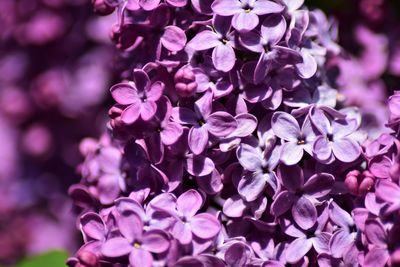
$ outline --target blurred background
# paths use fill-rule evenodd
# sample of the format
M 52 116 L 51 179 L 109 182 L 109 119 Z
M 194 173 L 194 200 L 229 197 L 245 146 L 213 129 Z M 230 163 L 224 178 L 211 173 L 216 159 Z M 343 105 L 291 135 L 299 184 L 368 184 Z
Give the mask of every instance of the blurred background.
M 116 19 L 114 14 L 103 16 L 95 15 L 91 0 L 0 0 L 0 205 L 0 266 L 63 266 L 67 255 L 74 252 L 81 241 L 76 228 L 76 215 L 72 211 L 72 206 L 68 196 L 68 187 L 79 181 L 80 177 L 77 167 L 84 159 L 79 151 L 79 142 L 86 137 L 99 138 L 106 128 L 107 111 L 111 104 L 109 92 L 109 86 L 119 80 L 120 58 L 109 38 L 111 27 Z M 357 106 L 362 112 L 364 121 L 363 126 L 372 135 L 381 130 L 387 118 L 384 99 L 400 86 L 400 27 L 400 1 L 378 0 L 306 0 L 305 4 L 311 9 L 320 8 L 331 18 L 332 28 L 338 27 L 337 33 L 339 42 L 343 49 L 342 54 L 330 63 L 332 75 L 338 76 L 339 97 L 348 104 Z

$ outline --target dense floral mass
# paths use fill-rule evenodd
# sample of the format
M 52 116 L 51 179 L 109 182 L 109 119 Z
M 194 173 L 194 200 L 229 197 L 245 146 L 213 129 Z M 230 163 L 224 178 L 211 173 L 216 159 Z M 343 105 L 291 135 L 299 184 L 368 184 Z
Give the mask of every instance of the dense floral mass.
M 345 71 L 349 62 L 342 58 L 342 48 L 336 44 L 337 26 L 320 11 L 307 9 L 301 0 L 165 0 L 96 0 L 93 7 L 102 14 L 117 13 L 117 20 L 110 34 L 126 63 L 123 80 L 109 89 L 115 104 L 109 110 L 109 131 L 98 140 L 85 139 L 79 148 L 86 159 L 80 167 L 82 181 L 68 190 L 80 215 L 78 223 L 85 243 L 68 262 L 68 266 L 250 266 L 384 266 L 400 265 L 400 139 L 400 91 L 395 92 L 387 101 L 389 117 L 385 125 L 367 128 L 363 122 L 366 104 L 346 102 L 336 88 L 350 86 Z M 341 70 L 340 76 L 334 75 L 331 70 L 334 65 Z M 343 90 L 346 100 L 351 99 L 350 93 Z M 365 40 L 368 32 L 360 30 Z

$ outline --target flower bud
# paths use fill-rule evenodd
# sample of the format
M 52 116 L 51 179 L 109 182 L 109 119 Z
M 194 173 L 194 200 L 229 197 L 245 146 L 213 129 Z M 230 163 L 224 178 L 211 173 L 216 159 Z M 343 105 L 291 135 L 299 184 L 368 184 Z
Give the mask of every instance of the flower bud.
M 187 97 L 191 96 L 195 93 L 197 88 L 197 84 L 195 80 L 195 76 L 193 72 L 189 67 L 185 66 L 184 66 L 177 71 L 174 77 L 175 84 L 175 88 L 179 96 L 183 97 Z
M 358 186 L 359 186 L 358 182 L 358 178 L 360 174 L 360 172 L 356 170 L 352 170 L 347 174 L 344 182 L 346 186 L 346 187 L 350 193 L 350 194 L 354 195 L 358 195 Z

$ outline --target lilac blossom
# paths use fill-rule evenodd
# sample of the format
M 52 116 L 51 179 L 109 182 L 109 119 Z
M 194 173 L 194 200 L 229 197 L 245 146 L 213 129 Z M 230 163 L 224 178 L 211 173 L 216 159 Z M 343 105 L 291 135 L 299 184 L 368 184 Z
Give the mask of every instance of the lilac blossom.
M 173 109 L 173 119 L 177 122 L 184 124 L 193 125 L 189 132 L 188 138 L 189 142 L 189 147 L 193 153 L 197 155 L 202 153 L 208 144 L 209 138 L 209 134 L 219 137 L 223 137 L 227 136 L 235 130 L 237 126 L 237 123 L 233 116 L 226 112 L 220 111 L 212 112 L 212 104 L 213 94 L 211 90 L 209 90 L 199 99 L 198 99 L 194 105 L 194 111 L 184 107 L 178 107 Z
M 263 15 L 275 13 L 279 13 L 283 11 L 284 7 L 274 2 L 266 0 L 242 0 L 244 1 L 236 0 L 232 1 L 226 0 L 217 0 L 212 4 L 212 8 L 215 13 L 222 16 L 233 16 L 232 21 L 232 26 L 240 32 L 245 32 L 253 30 L 259 23 L 259 15 Z
M 335 156 L 339 160 L 345 162 L 351 162 L 357 159 L 360 155 L 361 149 L 358 143 L 349 136 L 356 130 L 357 125 L 356 121 L 352 119 L 334 120 L 330 121 L 322 111 L 318 109 L 314 109 L 310 119 L 316 127 L 317 127 L 321 134 L 317 136 L 314 142 L 313 151 L 319 161 L 330 162 L 334 160 Z
M 272 118 L 272 129 L 276 136 L 287 142 L 282 145 L 281 154 L 280 158 L 283 163 L 287 165 L 292 165 L 296 164 L 300 161 L 303 156 L 304 150 L 312 156 L 312 149 L 314 140 L 316 136 L 314 131 L 310 120 L 308 116 L 305 118 L 301 130 L 297 121 L 294 117 L 289 114 L 282 112 L 275 112 Z
M 157 109 L 156 101 L 160 99 L 164 86 L 164 84 L 160 82 L 151 83 L 147 74 L 142 70 L 135 70 L 134 75 L 134 83 L 121 83 L 116 85 L 111 88 L 111 93 L 113 97 L 117 102 L 119 104 L 126 106 L 120 117 L 124 123 L 131 124 L 135 122 L 139 117 L 145 121 L 148 121 L 154 117 Z
M 286 189 L 278 193 L 271 207 L 271 212 L 277 217 L 283 214 L 290 209 L 294 220 L 302 229 L 306 230 L 312 228 L 317 221 L 317 211 L 315 204 L 318 199 L 328 195 L 332 188 L 334 183 L 334 178 L 332 175 L 325 173 L 321 173 L 313 175 L 306 181 L 304 181 L 304 175 L 302 169 L 296 165 L 290 166 L 280 165 L 278 169 L 278 175 L 282 184 Z

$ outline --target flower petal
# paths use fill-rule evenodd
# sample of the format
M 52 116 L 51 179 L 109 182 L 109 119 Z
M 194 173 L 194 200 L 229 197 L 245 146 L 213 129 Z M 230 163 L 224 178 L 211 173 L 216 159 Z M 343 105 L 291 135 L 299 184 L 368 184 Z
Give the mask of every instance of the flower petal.
M 229 198 L 224 202 L 223 209 L 223 213 L 227 216 L 233 218 L 238 218 L 242 216 L 247 208 L 247 207 L 243 199 L 238 195 L 233 195 L 233 196 Z
M 139 117 L 141 112 L 141 104 L 142 104 L 139 99 L 138 101 L 136 101 L 129 106 L 122 112 L 121 117 L 122 122 L 126 124 L 131 124 L 135 122 Z
M 99 215 L 93 212 L 88 212 L 81 216 L 80 221 L 81 228 L 86 237 L 97 240 L 101 240 L 105 238 L 106 232 L 105 224 Z
M 137 90 L 131 84 L 125 83 L 120 83 L 111 87 L 110 91 L 112 96 L 116 102 L 122 105 L 129 105 L 136 101 L 138 97 Z
M 353 236 L 347 231 L 342 229 L 337 231 L 333 234 L 329 243 L 330 251 L 332 256 L 336 258 L 342 258 L 346 250 L 354 243 L 354 239 Z
M 234 15 L 234 14 L 242 11 L 241 4 L 239 1 L 225 0 L 216 0 L 211 6 L 213 11 L 217 14 L 223 16 L 230 16 Z
M 373 247 L 365 256 L 363 264 L 364 267 L 382 267 L 386 266 L 386 264 L 390 256 L 387 250 L 387 249 L 377 247 Z
M 203 200 L 201 196 L 196 190 L 190 189 L 179 196 L 177 200 L 177 210 L 181 213 L 187 218 L 190 218 L 194 216 L 200 209 L 203 203 Z
M 264 40 L 266 40 L 268 44 L 273 45 L 277 44 L 283 37 L 286 31 L 287 25 L 285 18 L 281 15 L 271 15 L 264 20 L 261 26 L 261 34 Z M 256 1 L 256 3 L 260 2 L 261 1 Z
M 352 162 L 356 160 L 360 155 L 361 153 L 361 149 L 358 143 L 357 142 L 347 138 L 343 138 L 339 140 L 335 140 L 332 145 L 332 151 L 336 158 L 343 162 Z
M 210 239 L 216 236 L 219 232 L 221 228 L 221 226 L 216 217 L 211 214 L 207 213 L 202 213 L 194 216 L 190 222 L 192 229 L 193 234 L 200 238 L 205 239 Z
M 177 220 L 171 230 L 171 233 L 180 243 L 185 245 L 190 243 L 192 240 L 192 234 L 191 227 L 189 223 L 183 223 L 182 221 L 178 220 Z
M 331 190 L 335 182 L 333 175 L 326 173 L 317 173 L 310 177 L 306 182 L 303 187 L 304 193 L 305 194 L 318 198 L 327 195 Z
M 376 220 L 372 219 L 367 219 L 366 223 L 365 224 L 365 234 L 370 243 L 371 243 L 378 246 L 385 247 L 387 246 L 385 229 L 384 228 L 382 224 Z
M 143 249 L 138 249 L 133 247 L 132 251 L 129 256 L 129 260 L 130 266 L 135 267 L 152 267 L 153 265 L 153 257 L 150 252 L 147 251 Z
M 208 144 L 208 138 L 209 138 L 207 129 L 203 126 L 201 127 L 193 126 L 189 132 L 188 141 L 190 150 L 196 155 L 200 154 L 204 151 Z
M 208 117 L 206 122 L 208 131 L 215 136 L 219 137 L 223 137 L 227 136 L 233 132 L 237 127 L 237 123 L 234 117 L 228 113 L 226 112 L 221 111 L 217 111 Z
M 279 217 L 291 208 L 295 200 L 295 195 L 292 193 L 288 191 L 281 191 L 276 197 L 274 201 L 271 206 L 271 212 L 274 216 Z
M 147 91 L 146 92 L 147 101 L 155 101 L 159 100 L 163 93 L 164 87 L 165 87 L 164 83 L 158 81 L 156 82 L 155 82 L 149 86 Z
M 252 30 L 257 26 L 259 22 L 259 18 L 258 17 L 255 13 L 251 12 L 245 12 L 241 11 L 243 12 L 237 13 L 233 16 L 232 22 L 232 26 L 237 30 L 240 32 L 247 32 Z
M 164 47 L 170 51 L 175 52 L 182 50 L 185 46 L 187 40 L 186 37 L 185 33 L 181 28 L 174 26 L 168 26 L 164 28 L 164 33 L 161 38 L 161 42 Z
M 292 212 L 293 218 L 295 221 L 302 229 L 307 230 L 314 226 L 317 220 L 317 211 L 315 207 L 311 201 L 307 198 L 303 196 L 302 196 L 295 202 L 292 208 Z
M 197 124 L 197 118 L 195 112 L 190 109 L 183 107 L 174 107 L 172 111 L 172 117 L 173 121 L 174 121 L 181 124 L 186 124 L 193 125 Z
M 279 13 L 283 11 L 285 7 L 274 2 L 266 0 L 256 0 L 258 1 L 254 1 L 253 8 L 252 12 L 253 12 L 258 15 L 262 15 L 274 13 Z
M 325 161 L 329 159 L 331 157 L 332 153 L 332 147 L 330 143 L 327 139 L 326 137 L 321 135 L 316 138 L 313 147 L 313 151 L 314 157 L 318 159 L 318 160 Z
M 304 60 L 300 63 L 295 64 L 298 75 L 304 79 L 308 79 L 312 77 L 316 73 L 317 69 L 317 64 L 316 60 L 310 53 L 303 50 L 302 52 L 301 50 L 302 60 Z
M 218 37 L 214 32 L 205 30 L 199 33 L 191 40 L 188 42 L 187 46 L 189 46 L 192 48 L 197 51 L 208 50 L 208 49 L 213 48 L 217 46 L 221 43 L 218 38 Z
M 241 196 L 247 201 L 250 202 L 255 200 L 260 196 L 263 191 L 265 187 L 267 182 L 262 173 L 253 173 L 247 172 L 249 173 L 244 174 L 238 185 L 238 191 Z
M 247 144 L 244 143 L 239 146 L 236 155 L 241 166 L 245 169 L 249 171 L 253 171 L 260 170 L 262 167 L 262 157 L 261 153 L 258 149 Z
M 194 176 L 204 176 L 210 174 L 215 168 L 214 162 L 209 158 L 201 155 L 188 155 L 186 158 L 185 164 L 185 168 L 189 174 L 193 175 Z
M 288 191 L 293 192 L 293 193 L 298 191 L 302 188 L 304 183 L 304 179 L 303 170 L 297 165 L 293 165 L 289 166 L 282 164 L 278 166 L 278 176 L 280 179 L 283 185 Z
M 132 247 L 129 241 L 126 239 L 122 237 L 113 237 L 115 238 L 108 239 L 102 246 L 101 251 L 102 255 L 103 255 L 107 257 L 114 258 L 123 256 L 127 255 L 132 251 Z
M 143 223 L 141 219 L 136 213 L 130 212 L 125 212 L 118 217 L 117 223 L 119 230 L 124 237 L 129 241 L 132 242 L 137 239 L 140 239 L 142 235 L 143 231 Z
M 144 121 L 148 121 L 152 119 L 154 116 L 157 110 L 157 106 L 155 102 L 151 101 L 147 101 L 143 103 L 142 102 L 140 109 L 140 113 L 141 117 Z
M 171 145 L 175 143 L 183 133 L 183 129 L 181 125 L 177 123 L 173 122 L 169 122 L 169 123 L 165 125 L 160 133 L 162 143 L 165 145 Z
M 307 237 L 296 238 L 287 248 L 286 251 L 286 258 L 287 262 L 291 263 L 295 263 L 302 259 L 308 252 L 311 248 L 312 246 L 312 242 L 311 240 L 306 238 Z
M 288 165 L 292 165 L 296 164 L 302 159 L 304 152 L 303 148 L 302 146 L 297 144 L 297 142 L 287 142 L 282 145 L 280 159 L 284 164 Z
M 167 233 L 166 233 L 162 230 L 157 229 L 153 229 L 146 232 L 143 236 L 141 244 L 141 248 L 150 252 L 155 253 L 162 253 L 166 251 L 169 248 L 170 244 Z
M 291 115 L 287 113 L 278 111 L 273 114 L 271 122 L 271 126 L 273 131 L 276 136 L 284 140 L 289 141 L 295 141 L 297 142 L 301 134 L 299 125 L 296 119 Z
M 220 43 L 220 44 L 214 47 L 212 54 L 212 60 L 214 65 L 216 69 L 221 71 L 226 72 L 230 71 L 234 66 L 236 61 L 236 56 L 234 51 L 231 45 L 227 44 Z

